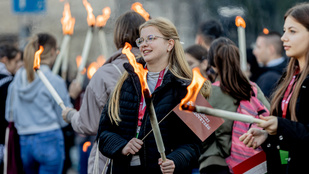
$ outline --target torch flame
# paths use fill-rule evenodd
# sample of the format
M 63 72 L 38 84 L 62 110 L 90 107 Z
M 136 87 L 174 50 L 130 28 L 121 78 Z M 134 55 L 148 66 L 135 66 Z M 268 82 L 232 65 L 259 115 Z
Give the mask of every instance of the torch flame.
M 87 152 L 88 147 L 91 146 L 91 142 L 89 141 L 85 142 L 83 145 L 83 149 L 82 147 L 83 151 L 83 152 Z
M 267 35 L 268 33 L 269 35 L 269 30 L 266 28 L 264 28 L 263 31 L 263 33 Z
M 93 62 L 88 66 L 87 75 L 88 79 L 91 79 L 92 77 L 98 69 L 100 67 L 98 63 L 97 62 Z
M 65 3 L 64 7 L 63 16 L 61 19 L 62 28 L 63 32 L 63 34 L 67 34 L 72 35 L 74 30 L 75 20 L 75 18 L 72 18 L 71 15 L 70 7 L 69 3 Z
M 142 16 L 143 16 L 146 21 L 148 21 L 150 17 L 149 13 L 143 8 L 141 3 L 137 2 L 136 2 L 132 4 L 131 9 L 138 13 Z
M 93 13 L 93 9 L 90 4 L 87 0 L 83 0 L 83 4 L 85 7 L 87 11 L 87 22 L 89 26 L 94 26 L 95 24 L 95 17 Z
M 237 27 L 241 27 L 240 26 L 244 28 L 246 28 L 246 24 L 243 18 L 239 16 L 237 16 L 235 20 L 235 23 Z
M 76 58 L 76 63 L 77 67 L 79 67 L 81 63 L 82 59 L 82 58 L 79 54 Z M 81 73 L 81 74 L 85 74 L 86 72 L 86 68 L 84 68 L 82 72 Z
M 106 7 L 103 9 L 102 10 L 103 15 L 98 15 L 96 21 L 96 26 L 99 27 L 103 27 L 107 24 L 106 23 L 110 17 L 111 11 L 110 7 Z
M 99 68 L 105 63 L 105 59 L 104 56 L 100 55 L 97 59 L 96 62 L 92 62 L 88 67 L 87 70 L 87 75 L 88 79 L 91 79 L 92 77 Z
M 40 58 L 41 60 L 40 56 L 44 50 L 43 46 L 40 46 L 38 51 L 35 52 L 34 59 L 34 63 L 33 68 L 34 70 L 38 70 L 40 67 Z
M 196 67 L 192 69 L 193 75 L 192 81 L 190 85 L 187 87 L 187 91 L 188 91 L 186 95 L 181 101 L 179 109 L 182 110 L 182 106 L 187 105 L 189 102 L 189 105 L 194 105 L 197 95 L 203 85 L 203 84 L 206 80 L 207 79 L 202 76 L 198 67 Z
M 122 49 L 122 53 L 126 55 L 128 59 L 130 64 L 133 66 L 134 70 L 134 72 L 138 75 L 140 82 L 142 90 L 142 94 L 143 96 L 145 91 L 146 92 L 150 95 L 148 85 L 146 79 L 147 74 L 148 70 L 144 68 L 142 64 L 136 62 L 136 60 L 134 54 L 130 51 L 132 47 L 130 44 L 126 42 L 124 48 Z M 145 97 L 149 97 L 151 96 L 147 96 Z
M 105 62 L 106 61 L 103 55 L 99 55 L 101 56 L 98 56 L 97 61 L 98 65 L 101 67 Z

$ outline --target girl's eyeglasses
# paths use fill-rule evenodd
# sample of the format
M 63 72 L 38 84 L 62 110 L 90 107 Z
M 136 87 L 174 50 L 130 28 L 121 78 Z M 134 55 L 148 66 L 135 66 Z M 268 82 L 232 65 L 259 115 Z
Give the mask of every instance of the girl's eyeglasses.
M 150 43 L 157 38 L 161 38 L 166 40 L 170 40 L 169 39 L 165 37 L 152 35 L 148 35 L 145 39 L 142 37 L 136 39 L 136 43 L 139 48 L 141 44 L 145 41 L 147 42 L 145 43 Z

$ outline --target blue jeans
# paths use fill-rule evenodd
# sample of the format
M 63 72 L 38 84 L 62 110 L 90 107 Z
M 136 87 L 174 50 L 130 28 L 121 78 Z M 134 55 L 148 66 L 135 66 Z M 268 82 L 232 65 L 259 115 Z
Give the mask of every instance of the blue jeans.
M 28 135 L 21 135 L 20 138 L 21 157 L 25 173 L 28 174 L 38 174 L 36 173 L 43 174 L 60 174 L 62 173 L 64 158 L 65 160 L 64 144 L 64 140 L 63 135 L 61 129 L 56 129 L 58 130 L 49 131 L 41 133 Z

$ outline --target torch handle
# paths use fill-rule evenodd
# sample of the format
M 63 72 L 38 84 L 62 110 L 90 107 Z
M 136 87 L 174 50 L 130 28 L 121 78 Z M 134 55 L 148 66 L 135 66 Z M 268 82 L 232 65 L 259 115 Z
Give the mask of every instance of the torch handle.
M 152 100 L 151 99 L 149 106 L 150 114 L 150 120 L 154 135 L 158 150 L 160 154 L 163 161 L 163 162 L 166 161 L 165 149 L 163 141 L 159 127 L 156 115 L 153 104 Z
M 239 26 L 237 30 L 238 30 L 238 36 L 239 48 L 240 52 L 241 64 L 241 68 L 244 72 L 247 68 L 247 63 L 246 56 L 247 58 L 246 51 L 246 43 L 245 28 L 244 28 L 241 26 Z
M 82 59 L 79 67 L 78 68 L 78 72 L 82 72 L 85 67 L 88 57 L 90 49 L 92 39 L 93 35 L 93 27 L 89 27 L 87 33 L 83 49 L 81 57 L 82 57 Z
M 202 114 L 210 115 L 227 119 L 239 121 L 250 123 L 255 123 L 259 124 L 265 122 L 264 120 L 258 119 L 251 116 L 234 112 L 233 112 L 217 109 L 207 107 L 199 106 L 196 105 L 195 107 L 195 111 L 199 113 L 204 113 Z
M 99 39 L 101 44 L 102 50 L 102 54 L 106 59 L 108 55 L 108 52 L 106 38 L 105 32 L 104 31 L 102 26 L 99 30 L 98 35 L 99 35 Z
M 60 66 L 61 63 L 63 58 L 64 58 L 65 53 L 67 52 L 67 48 L 70 41 L 70 37 L 72 36 L 69 35 L 65 35 L 61 45 L 60 52 L 57 57 L 52 70 L 53 73 L 56 74 L 59 72 Z
M 57 103 L 59 105 L 60 105 L 61 108 L 64 109 L 66 108 L 62 100 L 56 91 L 50 83 L 46 77 L 40 69 L 36 70 L 36 71 L 39 77 L 47 88 Z

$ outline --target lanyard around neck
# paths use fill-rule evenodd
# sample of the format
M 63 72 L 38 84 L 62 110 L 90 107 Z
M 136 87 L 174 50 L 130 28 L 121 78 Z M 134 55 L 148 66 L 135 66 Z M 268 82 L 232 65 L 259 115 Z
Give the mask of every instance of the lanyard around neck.
M 286 118 L 287 110 L 289 102 L 294 91 L 296 85 L 295 84 L 297 79 L 296 78 L 296 74 L 297 76 L 298 72 L 296 72 L 293 77 L 287 88 L 287 90 L 285 92 L 283 99 L 281 103 L 282 115 L 283 118 Z
M 145 100 L 143 96 L 143 95 L 142 93 L 139 107 L 138 120 L 137 134 L 136 136 L 137 138 L 140 131 L 140 128 L 142 124 L 142 122 L 146 109 L 146 105 Z M 164 72 L 165 74 L 165 69 L 163 69 L 160 73 L 158 78 L 157 83 L 155 87 L 155 89 L 161 85 L 163 80 Z

